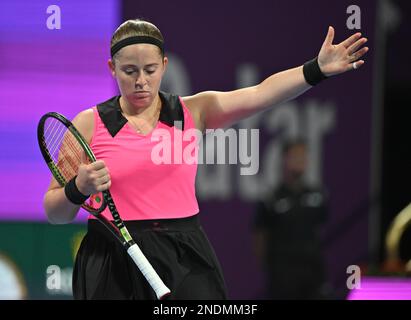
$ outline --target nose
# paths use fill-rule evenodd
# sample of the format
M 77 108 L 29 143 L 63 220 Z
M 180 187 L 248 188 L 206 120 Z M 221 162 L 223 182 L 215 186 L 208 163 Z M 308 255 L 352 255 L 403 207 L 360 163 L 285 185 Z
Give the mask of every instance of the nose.
M 135 86 L 141 88 L 143 88 L 146 84 L 146 80 L 143 72 L 140 72 L 136 79 Z

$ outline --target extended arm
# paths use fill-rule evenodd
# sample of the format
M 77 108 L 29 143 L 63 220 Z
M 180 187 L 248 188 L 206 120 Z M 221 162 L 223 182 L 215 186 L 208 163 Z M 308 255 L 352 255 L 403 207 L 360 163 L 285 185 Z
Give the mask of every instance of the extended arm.
M 308 82 L 303 72 L 303 66 L 299 66 L 272 75 L 257 85 L 228 92 L 207 91 L 189 97 L 185 97 L 184 100 L 193 114 L 198 128 L 202 130 L 209 128 L 219 128 L 228 126 L 238 121 L 274 105 L 280 104 L 297 97 L 312 87 Z M 348 38 L 344 41 L 337 45 L 332 44 L 334 37 L 334 29 L 330 27 L 327 34 L 318 56 L 318 66 L 323 75 L 327 77 L 358 68 L 365 63 L 363 60 L 357 60 L 361 57 L 368 51 L 367 47 L 357 50 L 368 40 L 365 38 L 361 38 L 361 34 L 357 33 Z

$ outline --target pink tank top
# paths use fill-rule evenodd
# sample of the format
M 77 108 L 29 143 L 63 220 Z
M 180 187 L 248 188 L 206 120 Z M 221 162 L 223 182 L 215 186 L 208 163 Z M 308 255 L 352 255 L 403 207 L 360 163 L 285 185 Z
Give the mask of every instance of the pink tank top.
M 173 140 L 178 139 L 188 130 L 194 129 L 195 125 L 190 113 L 180 97 L 159 92 L 163 103 L 160 118 L 155 129 L 148 135 L 138 134 L 128 123 L 126 119 L 122 116 L 118 102 L 119 96 L 111 99 L 93 108 L 95 121 L 93 137 L 90 145 L 97 159 L 104 160 L 110 174 L 112 183 L 110 190 L 119 213 L 123 220 L 167 219 L 188 217 L 198 213 L 199 209 L 195 193 L 195 180 L 197 168 L 197 161 L 191 164 L 184 161 L 175 161 L 170 164 L 157 164 L 153 162 L 152 157 L 153 148 L 159 148 L 159 141 L 153 141 L 155 136 L 161 131 L 163 135 L 171 137 L 171 155 L 174 155 L 175 144 Z M 173 120 L 178 120 L 178 116 L 183 124 L 183 130 L 171 124 Z M 186 141 L 182 138 L 181 150 L 194 141 Z M 102 214 L 111 220 L 113 219 L 107 207 Z

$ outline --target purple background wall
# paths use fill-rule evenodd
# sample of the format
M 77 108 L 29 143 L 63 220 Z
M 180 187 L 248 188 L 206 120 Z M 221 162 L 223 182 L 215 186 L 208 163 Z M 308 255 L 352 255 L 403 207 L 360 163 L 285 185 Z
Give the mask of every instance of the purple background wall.
M 1 140 L 0 171 L 3 182 L 0 186 L 0 218 L 11 220 L 44 220 L 41 200 L 49 182 L 49 173 L 39 152 L 36 133 L 37 123 L 43 113 L 57 111 L 71 118 L 80 111 L 101 101 L 115 92 L 114 84 L 106 66 L 109 52 L 108 48 L 111 34 L 119 20 L 118 2 L 114 0 L 100 1 L 60 1 L 52 2 L 43 0 L 31 2 L 19 0 L 20 1 L 2 1 L 0 5 L 0 58 L 2 62 L 0 73 L 0 90 L 1 111 L 0 128 Z M 51 13 L 47 13 L 47 8 L 52 4 L 58 5 L 61 10 L 61 29 L 50 30 L 47 26 L 47 20 Z

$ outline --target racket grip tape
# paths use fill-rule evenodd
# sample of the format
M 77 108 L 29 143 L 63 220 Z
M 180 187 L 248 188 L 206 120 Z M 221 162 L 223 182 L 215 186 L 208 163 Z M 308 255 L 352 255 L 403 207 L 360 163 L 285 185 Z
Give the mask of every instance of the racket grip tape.
M 170 290 L 163 282 L 159 276 L 150 263 L 144 255 L 140 249 L 137 244 L 134 244 L 128 248 L 127 252 L 133 260 L 148 282 L 155 292 L 158 300 L 160 300 L 164 298 L 170 294 Z

